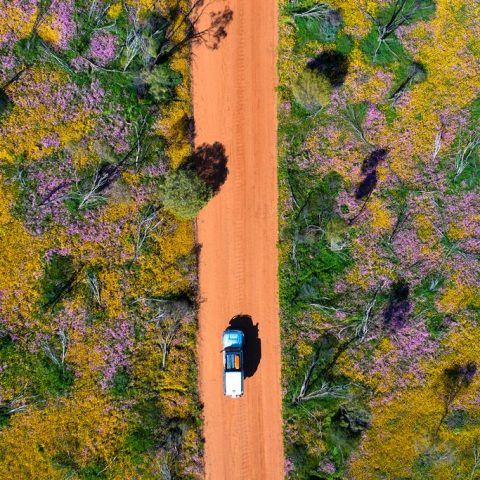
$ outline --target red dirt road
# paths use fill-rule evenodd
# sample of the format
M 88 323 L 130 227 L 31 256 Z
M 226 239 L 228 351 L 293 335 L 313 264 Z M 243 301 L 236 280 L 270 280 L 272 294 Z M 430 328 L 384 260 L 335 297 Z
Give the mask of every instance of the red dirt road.
M 207 480 L 274 480 L 283 478 L 283 452 L 281 422 L 280 357 L 277 272 L 277 253 L 276 98 L 275 94 L 276 78 L 277 0 L 229 0 L 228 4 L 233 11 L 233 22 L 229 25 L 227 38 L 213 51 L 203 46 L 194 47 L 193 55 L 193 100 L 198 144 L 220 142 L 224 144 L 229 159 L 227 180 L 218 194 L 201 213 L 198 219 L 198 240 L 201 245 L 200 262 L 199 366 L 200 392 L 204 407 L 205 464 Z M 231 318 L 239 314 L 251 315 L 254 324 L 258 324 L 261 347 L 261 359 L 255 374 L 244 381 L 245 395 L 238 400 L 223 397 L 221 337 Z M 218 11 L 226 4 L 222 0 L 214 2 L 211 8 Z

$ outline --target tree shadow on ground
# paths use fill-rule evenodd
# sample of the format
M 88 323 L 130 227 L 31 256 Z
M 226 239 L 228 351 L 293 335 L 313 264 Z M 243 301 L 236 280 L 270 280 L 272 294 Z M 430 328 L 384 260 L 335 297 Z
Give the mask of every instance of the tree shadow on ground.
M 225 182 L 228 175 L 228 170 L 227 165 L 228 157 L 226 156 L 225 147 L 219 141 L 212 144 L 207 144 L 205 143 L 196 148 L 192 156 L 192 163 L 198 175 L 205 183 L 211 187 L 214 193 L 218 192 L 220 188 Z
M 349 67 L 349 58 L 340 52 L 327 50 L 314 58 L 307 63 L 308 68 L 316 72 L 325 76 L 329 81 L 333 88 L 339 88 L 345 81 Z
M 233 12 L 229 6 L 226 6 L 221 10 L 214 11 L 209 13 L 210 24 L 208 28 L 199 32 L 205 46 L 210 49 L 214 50 L 218 49 L 220 44 L 228 35 L 227 29 L 233 19 Z M 200 5 L 203 6 L 204 0 L 197 0 Z
M 259 333 L 258 323 L 254 325 L 251 316 L 249 315 L 240 314 L 235 316 L 230 320 L 228 329 L 233 329 L 243 331 L 245 338 L 244 363 L 244 374 L 245 378 L 253 376 L 257 370 L 261 357 L 261 340 L 258 335 Z

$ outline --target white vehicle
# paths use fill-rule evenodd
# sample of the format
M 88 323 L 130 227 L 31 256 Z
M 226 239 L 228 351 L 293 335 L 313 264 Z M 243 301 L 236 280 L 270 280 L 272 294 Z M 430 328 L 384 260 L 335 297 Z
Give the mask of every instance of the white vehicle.
M 224 375 L 224 395 L 234 398 L 237 398 L 243 395 L 243 378 L 244 380 L 243 363 L 244 335 L 242 331 L 238 330 L 224 330 L 222 341 L 223 347 Z

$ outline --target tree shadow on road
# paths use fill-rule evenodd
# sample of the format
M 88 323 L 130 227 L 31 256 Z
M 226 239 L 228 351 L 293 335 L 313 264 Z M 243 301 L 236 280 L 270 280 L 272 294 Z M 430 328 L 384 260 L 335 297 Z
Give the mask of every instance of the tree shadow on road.
M 232 318 L 229 323 L 229 329 L 241 330 L 244 334 L 245 338 L 244 365 L 244 374 L 245 378 L 253 376 L 257 370 L 261 357 L 261 340 L 259 337 L 259 332 L 258 323 L 254 325 L 250 315 L 239 314 Z
M 212 143 L 211 145 L 204 143 L 195 149 L 191 160 L 196 171 L 199 177 L 203 179 L 207 185 L 211 187 L 214 193 L 218 192 L 220 188 L 225 182 L 227 178 L 228 172 L 227 164 L 228 158 L 225 151 L 225 147 L 219 142 Z

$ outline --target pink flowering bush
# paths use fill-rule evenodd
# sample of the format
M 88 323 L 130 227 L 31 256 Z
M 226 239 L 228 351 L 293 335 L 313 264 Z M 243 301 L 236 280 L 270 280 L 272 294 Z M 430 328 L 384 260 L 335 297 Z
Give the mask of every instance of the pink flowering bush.
M 70 40 L 73 38 L 76 32 L 76 24 L 73 17 L 74 13 L 74 4 L 73 0 L 54 0 L 51 5 L 50 9 L 54 12 L 51 23 L 51 28 L 58 32 L 59 36 L 58 42 L 54 47 L 64 50 L 68 48 Z
M 166 96 L 155 98 L 141 80 L 154 66 L 146 44 L 155 44 L 150 26 L 156 13 L 141 12 L 132 2 L 0 0 L 0 295 L 0 478 L 5 471 L 11 478 L 104 477 L 160 478 L 168 474 L 176 478 L 201 479 L 203 466 L 195 362 L 196 327 L 194 305 L 197 283 L 196 259 L 192 221 L 181 221 L 163 208 L 165 178 L 179 159 L 158 123 L 167 121 L 176 124 L 180 104 L 182 122 L 188 124 L 191 117 L 189 91 L 181 82 L 188 81 L 187 42 L 181 57 L 171 52 L 160 66 L 175 79 Z M 187 129 L 171 132 L 186 161 L 191 148 L 191 138 Z M 188 7 L 182 0 L 179 15 Z M 171 67 L 181 65 L 182 75 Z
M 478 176 L 480 56 L 469 47 L 474 40 L 479 15 L 473 2 L 372 2 L 363 7 L 354 2 L 330 2 L 317 6 L 303 0 L 281 3 L 279 79 L 280 210 L 280 293 L 282 329 L 285 448 L 298 480 L 312 478 L 370 480 L 390 478 L 449 478 L 472 475 L 464 463 L 473 449 L 476 427 L 467 421 L 455 431 L 448 417 L 456 408 L 477 416 L 473 382 L 477 366 L 476 347 L 480 337 L 478 328 L 480 249 Z M 307 111 L 295 96 L 296 78 L 314 62 L 317 74 L 326 78 L 335 74 L 341 77 L 320 109 Z M 314 36 L 330 16 L 342 16 L 342 26 L 333 41 L 321 42 Z M 469 370 L 471 378 L 460 381 L 458 397 L 452 402 L 444 376 Z M 449 468 L 440 459 L 440 451 L 449 461 Z
M 100 31 L 93 34 L 90 40 L 90 46 L 87 52 L 87 56 L 95 62 L 98 66 L 104 67 L 113 61 L 116 55 L 117 38 L 109 32 Z

